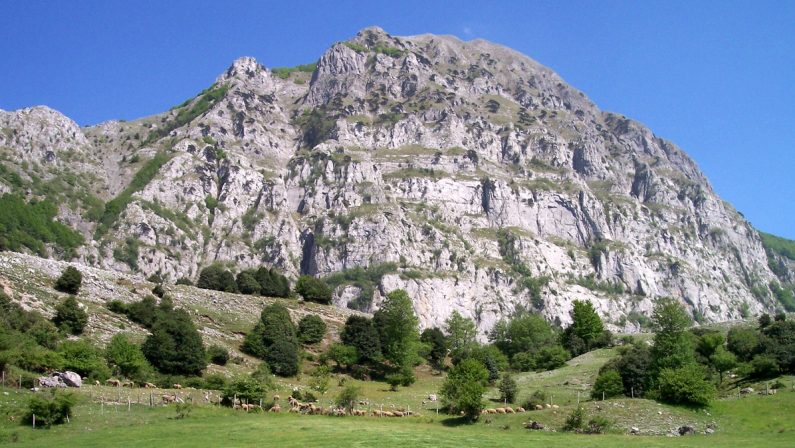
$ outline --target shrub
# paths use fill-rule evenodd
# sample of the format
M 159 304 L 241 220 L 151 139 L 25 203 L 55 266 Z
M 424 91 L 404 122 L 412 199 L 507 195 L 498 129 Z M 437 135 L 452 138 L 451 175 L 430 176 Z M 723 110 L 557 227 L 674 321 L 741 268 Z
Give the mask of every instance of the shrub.
M 82 284 L 82 276 L 81 272 L 72 266 L 68 266 L 62 273 L 60 277 L 56 281 L 54 286 L 56 290 L 72 295 L 77 294 Z
M 239 273 L 236 278 L 236 283 L 238 291 L 243 294 L 253 295 L 254 294 L 259 294 L 261 290 L 261 286 L 255 277 L 255 272 L 246 270 Z
M 141 350 L 140 346 L 130 341 L 127 335 L 119 333 L 112 337 L 105 350 L 105 357 L 110 365 L 115 367 L 119 374 L 129 378 L 139 379 L 151 369 Z
M 226 377 L 220 374 L 209 374 L 204 379 L 204 388 L 212 390 L 223 390 L 227 387 L 227 382 Z
M 251 373 L 251 377 L 264 385 L 269 389 L 271 389 L 274 387 L 273 378 L 273 374 L 267 362 L 263 361 L 257 367 L 254 372 Z
M 249 376 L 241 376 L 232 380 L 224 389 L 222 395 L 222 404 L 232 407 L 235 396 L 238 400 L 249 403 L 259 403 L 260 400 L 265 400 L 269 388 L 261 382 Z
M 56 307 L 56 313 L 53 319 L 53 323 L 63 331 L 72 334 L 81 334 L 88 322 L 88 314 L 80 308 L 77 301 L 74 296 L 69 296 Z
M 525 409 L 530 410 L 535 409 L 539 405 L 544 406 L 548 401 L 548 397 L 545 392 L 540 390 L 536 390 L 524 401 L 523 406 Z
M 441 389 L 441 394 L 452 412 L 462 412 L 468 420 L 473 421 L 478 418 L 482 409 L 482 397 L 488 381 L 488 371 L 482 363 L 474 359 L 469 358 L 463 360 L 451 369 Z
M 319 316 L 313 314 L 304 316 L 299 322 L 298 329 L 298 339 L 304 344 L 314 344 L 322 341 L 325 335 L 327 327 L 325 323 Z
M 206 366 L 206 354 L 201 336 L 196 329 L 188 314 L 184 310 L 172 310 L 166 311 L 159 311 L 158 316 L 152 327 L 152 334 L 147 337 L 142 347 L 142 351 L 149 362 L 162 373 L 173 374 L 198 375 Z
M 580 432 L 584 429 L 586 416 L 584 408 L 581 406 L 577 406 L 567 417 L 562 428 L 563 431 L 570 432 Z
M 624 393 L 624 387 L 621 376 L 617 370 L 610 369 L 605 371 L 600 372 L 592 388 L 591 397 L 594 399 L 610 398 L 623 395 Z
M 237 285 L 233 274 L 219 265 L 214 264 L 201 270 L 196 286 L 200 288 L 228 292 L 237 292 Z
M 241 348 L 244 352 L 263 359 L 266 357 L 268 348 L 275 343 L 282 341 L 297 345 L 298 341 L 295 327 L 291 320 L 289 312 L 283 305 L 277 304 L 272 304 L 265 307 L 261 313 L 260 320 L 251 331 L 245 337 Z
M 705 371 L 699 364 L 688 364 L 684 366 L 676 369 L 667 368 L 660 371 L 658 379 L 659 393 L 660 399 L 673 404 L 682 404 L 700 406 L 707 406 L 716 395 L 715 385 L 705 379 Z
M 176 285 L 182 285 L 193 286 L 193 282 L 188 278 L 184 277 L 180 277 L 176 282 Z
M 299 368 L 298 347 L 294 343 L 287 341 L 278 341 L 268 347 L 265 358 L 269 366 L 275 374 L 283 377 L 292 376 L 298 373 Z
M 331 345 L 325 353 L 324 357 L 333 361 L 336 363 L 338 368 L 348 368 L 358 362 L 360 357 L 358 351 L 355 347 L 337 343 Z
M 160 298 L 163 298 L 165 294 L 165 291 L 161 284 L 157 284 L 152 290 L 151 293 Z
M 350 413 L 357 402 L 360 390 L 357 386 L 352 385 L 348 385 L 343 388 L 339 393 L 335 401 L 337 406 L 343 407 Z
M 35 414 L 37 428 L 50 427 L 53 425 L 64 423 L 71 414 L 71 409 L 78 402 L 75 393 L 53 390 L 48 393 L 41 393 L 31 395 L 25 417 L 25 420 L 31 424 Z
M 535 361 L 536 369 L 543 370 L 552 370 L 563 366 L 572 356 L 562 346 L 552 346 L 543 348 L 538 353 Z
M 305 300 L 325 304 L 331 303 L 332 291 L 324 281 L 307 275 L 302 275 L 296 283 L 295 288 L 296 293 L 302 296 Z
M 71 341 L 67 340 L 62 343 L 58 350 L 64 361 L 63 365 L 64 369 L 73 371 L 84 377 L 103 380 L 109 377 L 111 372 L 107 365 L 106 361 L 100 352 L 86 340 Z
M 361 316 L 352 315 L 348 318 L 340 335 L 340 339 L 343 344 L 355 347 L 361 360 L 367 362 L 377 362 L 382 358 L 380 338 L 378 333 L 371 319 Z
M 152 328 L 155 321 L 157 312 L 156 299 L 152 296 L 147 296 L 137 302 L 134 302 L 128 305 L 126 314 L 131 321 L 138 323 L 147 328 Z
M 284 275 L 272 268 L 261 267 L 255 272 L 255 277 L 260 286 L 260 293 L 265 296 L 274 297 L 289 297 L 290 293 L 290 285 L 289 281 Z
M 3 194 L 0 198 L 0 250 L 19 251 L 26 247 L 40 256 L 48 256 L 46 243 L 51 243 L 67 255 L 73 254 L 75 249 L 84 243 L 83 237 L 77 232 L 54 219 L 58 211 L 57 206 L 48 200 L 37 202 L 32 200 L 28 204 L 20 195 L 10 194 Z M 5 168 L 0 164 L 0 176 Z M 16 175 L 16 179 L 22 180 Z
M 500 399 L 502 401 L 510 403 L 513 403 L 515 399 L 518 392 L 518 387 L 516 382 L 509 374 L 504 374 L 499 385 Z
M 446 340 L 443 333 L 439 328 L 434 327 L 425 329 L 422 333 L 420 339 L 421 342 L 427 345 L 427 350 L 425 357 L 431 366 L 440 371 L 444 366 L 444 362 L 447 351 L 447 347 Z
M 757 355 L 751 360 L 752 376 L 756 378 L 760 378 L 764 379 L 777 377 L 780 373 L 780 367 L 776 358 L 769 355 Z
M 535 369 L 535 358 L 531 353 L 527 352 L 519 352 L 514 355 L 511 359 L 511 367 L 516 370 L 523 372 L 527 372 Z
M 228 350 L 224 347 L 217 345 L 213 345 L 207 348 L 207 352 L 208 358 L 210 362 L 217 365 L 222 366 L 226 365 L 229 359 L 229 354 Z
M 589 419 L 589 420 L 584 429 L 585 434 L 602 434 L 609 430 L 613 423 L 607 418 L 601 415 L 597 415 Z

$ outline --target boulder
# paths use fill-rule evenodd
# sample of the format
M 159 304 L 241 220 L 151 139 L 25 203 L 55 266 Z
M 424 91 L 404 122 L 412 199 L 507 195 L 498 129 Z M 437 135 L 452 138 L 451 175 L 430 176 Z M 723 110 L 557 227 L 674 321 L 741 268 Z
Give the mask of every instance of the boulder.
M 630 430 L 630 434 L 636 435 L 640 434 L 640 429 L 637 427 L 631 427 Z
M 67 387 L 65 383 L 61 379 L 59 376 L 45 376 L 37 378 L 41 387 L 50 388 L 63 387 Z
M 545 429 L 545 427 L 542 423 L 534 421 L 530 421 L 525 424 L 525 428 L 532 430 L 541 430 Z
M 69 387 L 73 387 L 78 388 L 82 386 L 82 379 L 80 375 L 71 371 L 67 371 L 59 374 L 59 378 Z
M 678 428 L 678 434 L 682 436 L 695 434 L 695 430 L 694 428 L 690 426 L 685 425 Z

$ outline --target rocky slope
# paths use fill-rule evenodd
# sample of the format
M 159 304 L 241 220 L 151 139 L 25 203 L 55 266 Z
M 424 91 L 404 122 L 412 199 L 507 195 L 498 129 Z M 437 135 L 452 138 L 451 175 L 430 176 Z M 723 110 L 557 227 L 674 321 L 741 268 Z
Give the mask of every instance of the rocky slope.
M 475 319 L 482 332 L 519 308 L 533 308 L 565 324 L 573 299 L 590 299 L 614 326 L 635 329 L 660 295 L 682 298 L 698 321 L 728 320 L 777 307 L 767 285 L 774 279 L 757 232 L 733 208 L 718 197 L 693 161 L 680 149 L 629 118 L 602 111 L 553 72 L 521 54 L 489 42 L 430 35 L 395 37 L 377 28 L 366 28 L 349 41 L 336 43 L 322 55 L 313 70 L 268 70 L 252 58 L 240 58 L 202 94 L 163 114 L 130 122 L 109 122 L 83 129 L 59 113 L 43 107 L 0 113 L 0 154 L 5 172 L 18 171 L 23 184 L 0 177 L 0 191 L 19 191 L 29 196 L 48 196 L 41 184 L 59 182 L 61 217 L 91 241 L 79 251 L 81 264 L 166 278 L 195 277 L 202 266 L 221 261 L 240 268 L 274 264 L 293 277 L 301 273 L 323 276 L 358 267 L 383 271 L 374 290 L 337 282 L 336 304 L 371 311 L 388 291 L 402 287 L 409 292 L 424 326 L 440 325 L 454 309 Z

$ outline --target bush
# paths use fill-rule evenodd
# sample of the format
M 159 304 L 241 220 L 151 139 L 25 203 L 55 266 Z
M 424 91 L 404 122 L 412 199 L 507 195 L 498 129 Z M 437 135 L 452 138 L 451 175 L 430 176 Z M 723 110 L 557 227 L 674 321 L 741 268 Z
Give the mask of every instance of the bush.
M 531 353 L 527 352 L 519 352 L 514 355 L 511 359 L 511 366 L 512 368 L 521 372 L 526 372 L 531 371 L 535 369 L 535 358 Z
M 103 356 L 92 344 L 85 340 L 78 340 L 76 341 L 64 341 L 58 349 L 58 352 L 64 360 L 63 369 L 74 371 L 82 376 L 80 377 L 103 380 L 109 377 L 111 373 Z
M 217 365 L 222 366 L 226 365 L 229 359 L 229 354 L 228 350 L 224 347 L 217 345 L 213 345 L 207 348 L 207 352 L 208 358 L 210 362 Z
M 343 344 L 350 346 L 355 347 L 361 360 L 365 362 L 377 362 L 382 358 L 380 337 L 371 319 L 361 316 L 353 315 L 348 318 L 340 334 L 340 339 Z
M 45 393 L 35 394 L 31 395 L 26 413 L 25 420 L 31 425 L 35 414 L 36 424 L 37 428 L 48 427 L 66 422 L 67 418 L 71 416 L 71 409 L 77 402 L 77 396 L 73 393 L 56 390 L 52 390 L 49 394 Z
M 602 434 L 608 431 L 612 425 L 612 422 L 607 418 L 603 416 L 598 415 L 589 419 L 589 420 L 585 427 L 584 432 L 587 434 Z
M 563 366 L 572 356 L 561 346 L 552 346 L 550 347 L 546 347 L 541 349 L 536 356 L 535 364 L 537 370 L 552 370 Z
M 593 386 L 591 394 L 591 399 L 597 399 L 610 398 L 623 395 L 624 393 L 624 387 L 621 376 L 617 370 L 611 369 L 601 372 L 600 372 Z
M 705 379 L 705 371 L 699 364 L 688 364 L 684 366 L 676 369 L 667 368 L 660 371 L 658 379 L 659 395 L 661 400 L 674 404 L 680 404 L 700 406 L 707 406 L 716 395 L 715 385 Z
M 331 303 L 332 291 L 324 281 L 307 275 L 304 275 L 299 277 L 298 281 L 296 282 L 295 289 L 296 293 L 303 297 L 304 300 L 325 304 Z
M 482 397 L 488 381 L 488 372 L 481 362 L 467 357 L 451 369 L 441 389 L 441 394 L 452 412 L 457 413 L 461 411 L 468 420 L 475 421 L 479 416 L 482 409 Z
M 255 277 L 260 286 L 260 292 L 263 296 L 276 297 L 289 297 L 290 293 L 290 285 L 289 281 L 284 275 L 272 268 L 260 267 L 256 272 Z
M 131 321 L 138 323 L 147 328 L 153 328 L 157 313 L 156 300 L 153 296 L 147 296 L 137 302 L 134 302 L 128 305 L 126 314 Z
M 80 308 L 77 301 L 74 296 L 69 296 L 56 307 L 56 313 L 53 319 L 53 323 L 64 332 L 77 335 L 81 334 L 88 322 L 88 314 Z
M 254 372 L 251 373 L 251 377 L 257 381 L 263 384 L 266 388 L 270 389 L 274 388 L 273 375 L 269 366 L 266 362 L 262 361 L 257 367 Z
M 255 272 L 247 270 L 239 273 L 236 278 L 236 283 L 238 291 L 242 294 L 252 295 L 255 294 L 259 294 L 261 290 L 261 286 L 255 277 Z
M 60 277 L 56 281 L 54 286 L 56 290 L 72 295 L 77 294 L 82 284 L 82 276 L 81 272 L 72 266 L 68 266 L 62 273 Z
M 241 348 L 244 352 L 262 359 L 266 357 L 268 348 L 276 342 L 287 342 L 296 345 L 298 344 L 295 327 L 291 320 L 289 312 L 283 305 L 277 304 L 272 304 L 265 307 L 261 313 L 260 320 L 251 331 L 245 337 Z
M 756 355 L 751 362 L 752 372 L 752 377 L 763 379 L 779 377 L 780 371 L 780 367 L 776 358 L 768 355 Z
M 130 378 L 139 379 L 149 372 L 150 368 L 149 364 L 144 356 L 140 346 L 130 341 L 127 335 L 119 333 L 112 337 L 105 350 L 105 357 L 110 365 L 115 366 L 115 370 L 123 376 Z
M 335 401 L 337 406 L 344 407 L 349 414 L 358 401 L 359 391 L 360 391 L 358 387 L 353 385 L 348 385 L 343 388 L 339 393 Z
M 214 264 L 201 270 L 196 286 L 203 289 L 214 290 L 228 292 L 237 292 L 237 285 L 233 274 L 219 265 Z
M 318 316 L 313 314 L 304 316 L 303 318 L 299 320 L 298 329 L 298 338 L 301 343 L 306 344 L 314 344 L 322 341 L 325 335 L 327 327 L 324 321 Z
M 193 286 L 193 282 L 188 278 L 184 277 L 180 277 L 176 282 L 176 285 L 182 285 Z
M 159 298 L 163 298 L 165 294 L 165 291 L 161 284 L 157 284 L 152 290 L 152 294 L 153 294 Z
M 67 226 L 55 220 L 58 210 L 57 206 L 48 200 L 37 202 L 32 200 L 28 204 L 20 195 L 10 194 L 3 194 L 0 198 L 0 250 L 19 251 L 26 247 L 40 256 L 47 257 L 48 253 L 45 243 L 51 243 L 62 252 L 68 256 L 74 254 L 74 250 L 85 242 L 81 235 Z M 0 164 L 0 176 L 6 168 Z M 15 175 L 15 179 L 21 184 L 21 179 Z
M 518 391 L 518 387 L 516 382 L 509 374 L 504 374 L 499 385 L 500 399 L 502 401 L 510 403 L 513 403 L 516 398 Z
M 159 311 L 158 316 L 152 327 L 152 334 L 147 337 L 142 347 L 142 351 L 149 362 L 162 373 L 173 374 L 198 375 L 206 366 L 206 354 L 201 336 L 196 329 L 188 314 L 184 310 L 172 310 L 165 311 Z
M 570 432 L 580 432 L 584 429 L 586 416 L 584 408 L 581 406 L 576 407 L 567 417 L 562 428 L 563 431 Z
M 294 343 L 286 341 L 278 341 L 268 347 L 265 359 L 272 370 L 275 374 L 283 377 L 292 376 L 298 373 L 299 368 L 298 347 Z
M 220 374 L 209 374 L 204 379 L 204 388 L 212 390 L 223 390 L 227 387 L 227 382 L 226 377 Z
M 349 368 L 358 362 L 360 358 L 358 351 L 355 347 L 338 343 L 334 343 L 329 347 L 324 355 L 324 357 L 333 361 L 336 363 L 338 368 Z
M 242 402 L 253 403 L 259 403 L 259 401 L 267 399 L 268 387 L 261 382 L 249 376 L 240 376 L 231 381 L 224 389 L 222 395 L 222 403 L 228 406 L 232 406 L 235 397 Z
M 548 397 L 545 392 L 540 390 L 536 390 L 524 401 L 523 406 L 525 409 L 530 410 L 535 409 L 538 405 L 542 406 L 548 403 Z
M 444 366 L 444 362 L 447 352 L 447 345 L 445 337 L 442 331 L 437 327 L 425 329 L 422 333 L 420 339 L 422 343 L 426 344 L 428 348 L 425 357 L 431 366 L 440 371 Z

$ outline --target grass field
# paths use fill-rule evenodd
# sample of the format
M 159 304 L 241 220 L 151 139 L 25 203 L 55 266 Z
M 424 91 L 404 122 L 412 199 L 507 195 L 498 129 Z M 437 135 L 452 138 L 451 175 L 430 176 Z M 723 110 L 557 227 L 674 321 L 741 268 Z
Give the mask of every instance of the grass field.
M 588 392 L 599 367 L 614 354 L 614 350 L 599 350 L 571 360 L 567 365 L 555 371 L 517 375 L 521 399 L 538 389 L 547 391 L 561 407 L 511 415 L 485 415 L 476 423 L 470 425 L 435 411 L 435 403 L 421 404 L 428 394 L 438 391 L 443 378 L 428 370 L 418 370 L 418 383 L 394 393 L 382 382 L 345 381 L 361 386 L 361 398 L 370 401 L 364 408 L 410 407 L 421 415 L 407 418 L 337 417 L 287 414 L 245 413 L 211 405 L 195 405 L 187 418 L 178 419 L 174 405 L 152 407 L 136 404 L 143 394 L 144 403 L 149 392 L 89 386 L 81 390 L 82 401 L 75 409 L 70 423 L 49 429 L 34 429 L 9 420 L 10 416 L 20 414 L 31 392 L 5 389 L 0 396 L 0 446 L 49 447 L 54 446 L 98 447 L 115 446 L 146 447 L 157 446 L 180 447 L 218 446 L 339 447 L 403 446 L 422 447 L 542 446 L 547 447 L 791 447 L 795 445 L 795 393 L 791 387 L 773 396 L 751 395 L 741 399 L 730 393 L 703 410 L 663 405 L 649 400 L 624 398 L 604 401 L 588 401 Z M 576 404 L 578 390 L 588 415 L 604 415 L 614 424 L 611 433 L 603 435 L 580 435 L 557 432 Z M 699 434 L 685 437 L 667 437 L 681 425 L 692 425 Z M 531 419 L 546 425 L 546 431 L 529 431 L 523 425 Z M 341 387 L 334 382 L 330 391 L 319 399 L 326 406 Z M 498 406 L 496 389 L 491 389 L 486 398 L 489 407 Z M 278 391 L 284 398 L 289 387 L 300 384 L 281 383 Z M 202 391 L 182 391 L 183 396 L 191 395 L 199 403 Z M 703 434 L 708 424 L 716 425 L 716 433 L 709 435 Z M 642 436 L 628 435 L 631 426 L 640 428 Z M 784 382 L 792 385 L 793 378 L 787 377 Z M 128 409 L 127 396 L 132 402 Z

